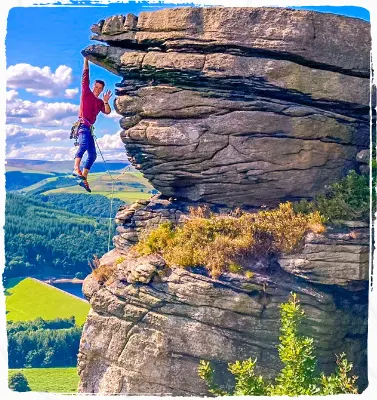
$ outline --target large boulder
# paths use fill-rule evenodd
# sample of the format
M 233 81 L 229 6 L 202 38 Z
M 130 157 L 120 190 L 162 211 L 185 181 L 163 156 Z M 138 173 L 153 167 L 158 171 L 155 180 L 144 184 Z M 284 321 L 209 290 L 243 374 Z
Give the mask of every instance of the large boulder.
M 93 39 L 107 43 L 88 46 L 83 52 L 90 60 L 125 78 L 118 86 L 115 108 L 121 116 L 122 137 L 130 160 L 162 194 L 192 201 L 201 201 L 228 206 L 274 206 L 281 201 L 312 197 L 326 185 L 340 179 L 351 169 L 357 169 L 356 153 L 369 146 L 369 106 L 370 24 L 361 20 L 329 14 L 276 8 L 214 8 L 181 8 L 141 13 L 138 18 L 132 15 L 111 17 L 93 26 Z
M 166 221 L 179 226 L 189 217 L 190 207 L 205 206 L 215 213 L 228 212 L 239 206 L 250 212 L 288 200 L 313 197 L 352 169 L 366 169 L 369 140 L 369 101 L 370 25 L 362 20 L 329 14 L 278 8 L 191 7 L 109 17 L 92 26 L 93 39 L 104 43 L 88 46 L 82 53 L 93 62 L 120 76 L 114 107 L 120 115 L 121 135 L 131 161 L 161 193 L 153 198 L 122 206 L 116 215 L 117 233 L 113 240 L 115 248 L 101 258 L 101 268 L 86 278 L 83 291 L 91 306 L 80 343 L 78 365 L 80 393 L 144 395 L 208 395 L 207 388 L 196 372 L 200 359 L 212 361 L 216 366 L 218 382 L 229 383 L 228 362 L 253 357 L 258 357 L 257 372 L 268 378 L 274 377 L 281 367 L 277 349 L 280 322 L 279 305 L 287 301 L 291 292 L 297 293 L 307 317 L 301 332 L 314 338 L 320 369 L 326 373 L 334 371 L 336 355 L 345 352 L 354 365 L 360 391 L 367 386 L 366 359 L 367 353 L 369 229 L 363 223 L 340 221 L 341 228 L 330 228 L 322 234 L 307 234 L 297 254 L 281 254 L 270 257 L 255 254 L 246 267 L 251 273 L 224 273 L 216 279 L 209 277 L 204 268 L 168 267 L 159 255 L 137 257 L 130 249 L 153 228 Z
M 371 37 L 369 24 L 361 20 L 332 14 L 282 8 L 258 7 L 253 8 L 239 7 L 203 7 L 199 8 L 187 7 L 140 13 L 138 18 L 130 14 L 126 16 L 113 16 L 93 26 L 94 39 L 125 47 L 133 44 L 141 47 L 152 46 L 161 47 L 165 50 L 190 49 L 205 49 L 211 53 L 215 47 L 240 49 L 240 51 L 278 55 L 282 58 L 291 58 L 299 62 L 322 66 L 327 69 L 340 70 L 356 76 L 368 77 L 370 69 L 370 49 Z

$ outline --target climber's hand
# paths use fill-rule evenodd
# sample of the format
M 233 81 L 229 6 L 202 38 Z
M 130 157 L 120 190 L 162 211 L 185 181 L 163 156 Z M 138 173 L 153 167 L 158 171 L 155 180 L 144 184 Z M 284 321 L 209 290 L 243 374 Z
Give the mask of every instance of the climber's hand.
M 87 57 L 85 55 L 84 57 L 84 69 L 89 69 L 89 62 Z
M 112 95 L 111 91 L 109 90 L 108 90 L 104 93 L 103 98 L 104 102 L 108 102 Z

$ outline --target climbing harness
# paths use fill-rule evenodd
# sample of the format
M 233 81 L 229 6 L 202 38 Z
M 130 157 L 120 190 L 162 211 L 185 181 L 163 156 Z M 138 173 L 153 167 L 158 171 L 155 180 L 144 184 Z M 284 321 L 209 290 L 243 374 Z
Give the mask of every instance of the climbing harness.
M 94 125 L 90 124 L 90 122 L 84 118 L 83 117 L 79 117 L 78 121 L 75 122 L 71 128 L 70 135 L 70 139 L 74 139 L 74 146 L 78 146 L 79 144 L 79 135 L 78 133 L 80 125 L 84 123 L 82 122 L 86 122 L 88 124 L 92 135 L 94 136 Z

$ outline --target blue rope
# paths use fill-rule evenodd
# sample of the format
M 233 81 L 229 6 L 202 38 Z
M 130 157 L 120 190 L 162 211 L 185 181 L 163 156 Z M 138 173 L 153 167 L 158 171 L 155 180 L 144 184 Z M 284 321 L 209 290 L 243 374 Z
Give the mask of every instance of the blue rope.
M 112 181 L 112 188 L 110 202 L 109 224 L 108 231 L 108 253 L 110 250 L 111 233 L 112 217 L 113 197 L 114 189 L 114 181 L 115 181 L 108 167 L 105 159 L 98 144 L 96 136 L 92 133 L 93 136 L 97 147 L 100 153 L 106 167 L 108 173 Z

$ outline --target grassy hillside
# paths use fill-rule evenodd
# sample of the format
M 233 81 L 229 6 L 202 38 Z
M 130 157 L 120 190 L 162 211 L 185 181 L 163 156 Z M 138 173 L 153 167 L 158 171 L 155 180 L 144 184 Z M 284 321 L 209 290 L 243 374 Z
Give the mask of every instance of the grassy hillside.
M 20 193 L 30 195 L 36 195 L 44 192 L 50 189 L 73 186 L 76 185 L 76 179 L 72 176 L 66 175 L 61 176 L 54 176 L 43 179 L 36 183 L 29 186 L 25 187 L 20 190 Z
M 17 167 L 7 167 L 8 171 L 6 174 L 6 191 L 18 191 L 29 196 L 44 194 L 90 194 L 83 188 L 78 185 L 78 180 L 71 175 L 71 170 L 67 173 L 53 173 L 49 172 L 43 173 L 33 170 L 29 171 L 25 170 L 13 170 Z M 140 199 L 147 199 L 157 192 L 149 182 L 144 178 L 142 174 L 127 167 L 120 170 L 110 170 L 111 176 L 106 172 L 92 172 L 89 176 L 88 180 L 91 187 L 91 195 L 102 195 L 111 198 L 112 194 L 112 177 L 114 180 L 114 191 L 113 198 L 121 200 L 127 203 L 132 203 Z
M 36 368 L 14 369 L 9 369 L 8 373 L 9 377 L 18 372 L 23 373 L 28 381 L 30 387 L 32 391 L 37 392 L 66 393 L 76 393 L 79 381 L 79 378 L 76 366 L 71 368 Z
M 150 198 L 152 194 L 150 192 L 154 190 L 153 186 L 144 178 L 140 172 L 124 172 L 122 175 L 118 174 L 112 174 L 114 179 L 118 178 L 114 183 L 114 192 L 113 197 L 121 200 L 127 203 L 132 203 L 140 199 L 146 199 Z M 112 180 L 108 173 L 93 173 L 89 175 L 88 180 L 92 191 L 91 195 L 102 195 L 110 198 L 112 191 Z M 69 194 L 88 193 L 74 181 L 75 185 L 71 186 L 56 188 L 44 191 L 42 192 L 47 195 L 60 193 Z
M 20 321 L 33 320 L 39 317 L 48 320 L 59 318 L 67 318 L 71 316 L 75 316 L 76 322 L 79 325 L 83 324 L 89 311 L 90 307 L 88 303 L 75 297 L 65 293 L 51 286 L 31 278 L 26 278 L 18 283 L 14 286 L 6 290 L 6 300 L 7 320 Z
M 40 194 L 40 189 L 47 190 L 68 186 L 75 186 L 77 181 L 72 177 L 73 161 L 66 161 L 56 162 L 40 160 L 22 160 L 12 159 L 6 161 L 6 190 L 9 191 L 21 190 L 26 193 L 32 194 L 36 191 Z M 107 162 L 106 164 L 102 162 L 96 162 L 93 166 L 92 173 L 107 173 L 107 167 L 111 171 L 109 172 L 117 176 L 126 169 L 132 172 L 134 169 L 129 164 L 129 162 Z

